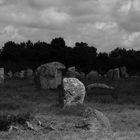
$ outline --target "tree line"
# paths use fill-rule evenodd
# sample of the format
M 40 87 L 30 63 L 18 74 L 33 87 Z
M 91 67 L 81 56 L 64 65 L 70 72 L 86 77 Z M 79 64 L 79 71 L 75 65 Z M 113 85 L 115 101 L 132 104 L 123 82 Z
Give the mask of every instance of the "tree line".
M 97 49 L 93 46 L 89 46 L 86 42 L 76 42 L 74 47 L 70 47 L 66 45 L 64 39 L 60 37 L 59 38 L 55 38 L 49 43 L 44 42 L 40 41 L 34 43 L 30 41 L 17 43 L 10 41 L 6 42 L 0 50 L 0 67 L 4 67 L 6 71 L 10 70 L 14 72 L 22 70 L 28 68 L 30 68 L 34 70 L 39 66 L 42 64 L 54 61 L 58 61 L 63 63 L 67 68 L 73 66 L 74 66 L 80 71 L 87 73 L 92 70 L 95 70 L 102 74 L 106 73 L 109 69 L 118 68 L 116 67 L 126 66 L 128 74 L 139 74 L 140 72 L 140 51 L 138 51 L 131 49 L 127 50 L 124 48 L 117 48 L 112 51 L 108 53 L 104 52 L 101 52 L 97 53 Z

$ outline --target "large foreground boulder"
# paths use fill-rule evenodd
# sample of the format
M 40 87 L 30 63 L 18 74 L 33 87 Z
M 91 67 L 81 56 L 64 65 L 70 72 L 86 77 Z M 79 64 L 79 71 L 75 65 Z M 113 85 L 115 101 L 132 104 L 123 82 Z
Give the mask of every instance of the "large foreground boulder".
M 75 125 L 76 128 L 87 129 L 92 132 L 96 135 L 99 134 L 100 136 L 103 135 L 103 136 L 110 133 L 111 134 L 110 132 L 112 132 L 112 128 L 110 122 L 108 118 L 105 114 L 98 110 L 94 109 L 90 107 L 86 107 L 83 111 L 82 115 L 83 117 L 83 118 L 78 120 Z
M 44 64 L 37 68 L 37 69 L 35 73 L 35 82 L 38 88 L 39 87 L 43 89 L 55 89 L 61 84 L 62 80 L 62 71 L 60 70 L 65 69 L 65 67 L 62 63 L 58 62 L 53 62 L 45 64 Z
M 85 96 L 86 91 L 85 88 L 84 84 L 76 78 L 65 78 L 63 79 L 64 95 L 64 106 L 68 106 L 80 104 L 83 104 Z

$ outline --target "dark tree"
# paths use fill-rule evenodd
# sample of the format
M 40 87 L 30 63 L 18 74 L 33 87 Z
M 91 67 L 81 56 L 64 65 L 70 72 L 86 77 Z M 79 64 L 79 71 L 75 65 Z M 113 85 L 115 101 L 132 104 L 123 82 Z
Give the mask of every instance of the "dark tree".
M 51 41 L 51 47 L 55 49 L 59 49 L 64 48 L 66 47 L 65 42 L 63 38 L 59 37 L 60 38 L 56 38 Z
M 107 53 L 103 52 L 102 53 L 100 52 L 97 57 L 97 59 L 98 71 L 102 74 L 106 73 L 107 69 L 108 71 L 109 63 L 109 57 Z
M 58 61 L 63 63 L 67 68 L 73 66 L 74 66 L 80 71 L 87 73 L 92 70 L 96 70 L 102 74 L 106 73 L 109 69 L 112 69 L 117 67 L 126 66 L 128 74 L 139 74 L 140 76 L 140 51 L 138 51 L 131 49 L 127 50 L 124 48 L 117 48 L 113 50 L 108 54 L 104 52 L 100 53 L 97 53 L 97 49 L 93 46 L 89 46 L 86 42 L 76 42 L 74 47 L 67 47 L 63 38 L 59 37 L 59 38 L 53 38 L 50 44 L 40 41 L 33 43 L 33 42 L 29 40 L 26 42 L 16 43 L 12 41 L 9 41 L 5 43 L 0 51 L 0 67 L 4 67 L 6 71 L 12 70 L 13 72 L 22 70 L 27 68 L 31 68 L 34 70 L 39 66 L 42 64 L 54 61 Z

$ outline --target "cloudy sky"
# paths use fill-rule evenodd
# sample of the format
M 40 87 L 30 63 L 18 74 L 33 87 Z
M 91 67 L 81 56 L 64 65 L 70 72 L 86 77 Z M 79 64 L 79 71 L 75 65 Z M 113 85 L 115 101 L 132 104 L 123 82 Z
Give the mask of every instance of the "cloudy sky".
M 108 51 L 112 50 L 117 47 L 123 47 L 136 49 L 140 49 L 140 0 L 0 0 L 0 44 L 1 44 L 9 40 L 20 41 L 24 41 L 29 40 L 36 41 L 40 40 L 45 41 L 49 43 L 54 38 L 59 37 L 63 37 L 68 45 L 73 46 L 75 42 L 81 41 L 86 42 L 90 45 L 94 45 L 99 51 Z

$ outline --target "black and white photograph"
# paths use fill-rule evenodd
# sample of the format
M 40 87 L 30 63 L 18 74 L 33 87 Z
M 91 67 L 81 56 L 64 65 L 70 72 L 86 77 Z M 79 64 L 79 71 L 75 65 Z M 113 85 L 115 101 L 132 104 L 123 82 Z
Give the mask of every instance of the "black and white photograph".
M 140 0 L 0 0 L 0 140 L 140 140 Z

